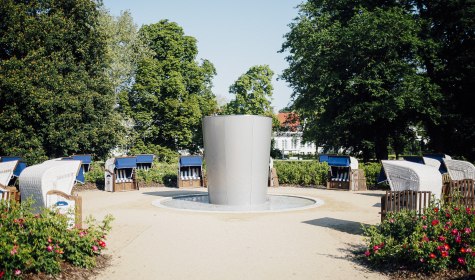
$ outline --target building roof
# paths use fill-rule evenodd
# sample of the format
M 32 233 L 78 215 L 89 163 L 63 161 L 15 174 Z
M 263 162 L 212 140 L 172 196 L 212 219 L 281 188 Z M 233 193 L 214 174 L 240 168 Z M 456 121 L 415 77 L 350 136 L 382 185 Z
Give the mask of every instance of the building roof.
M 276 114 L 279 121 L 282 128 L 286 128 L 290 130 L 291 131 L 295 131 L 299 130 L 300 125 L 300 121 L 298 116 L 296 113 L 292 112 L 284 112 Z

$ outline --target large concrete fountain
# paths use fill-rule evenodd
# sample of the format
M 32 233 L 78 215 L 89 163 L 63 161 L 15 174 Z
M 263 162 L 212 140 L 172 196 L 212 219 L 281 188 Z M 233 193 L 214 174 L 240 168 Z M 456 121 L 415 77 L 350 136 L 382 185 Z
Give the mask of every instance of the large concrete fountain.
M 191 211 L 238 213 L 243 212 L 283 211 L 315 207 L 323 204 L 322 200 L 297 196 L 281 195 L 267 195 L 267 188 L 270 153 L 272 120 L 268 117 L 249 115 L 229 115 L 227 116 L 215 116 L 205 117 L 203 121 L 203 130 L 208 192 L 178 195 L 171 198 L 167 197 L 155 201 L 151 204 L 160 207 Z
M 205 117 L 203 123 L 203 131 L 208 183 L 209 202 L 213 204 L 249 206 L 262 204 L 266 202 L 271 138 L 272 120 L 268 117 L 249 115 L 229 115 L 227 116 L 215 116 Z

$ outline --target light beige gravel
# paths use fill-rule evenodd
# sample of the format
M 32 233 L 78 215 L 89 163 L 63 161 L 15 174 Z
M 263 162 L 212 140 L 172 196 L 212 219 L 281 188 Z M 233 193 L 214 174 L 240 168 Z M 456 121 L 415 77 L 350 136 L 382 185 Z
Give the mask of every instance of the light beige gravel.
M 152 201 L 165 197 L 205 191 L 207 189 L 180 190 L 169 188 L 144 188 L 139 191 L 112 193 L 100 191 L 84 191 L 79 194 L 83 197 L 83 213 L 101 219 L 107 214 L 112 214 L 115 218 L 112 231 L 107 239 L 108 249 L 106 253 L 112 255 L 111 266 L 99 274 L 95 279 L 161 279 L 225 280 L 241 279 L 386 279 L 383 275 L 369 271 L 352 261 L 350 251 L 364 243 L 360 224 L 377 224 L 380 219 L 380 197 L 382 193 L 377 191 L 355 192 L 315 189 L 282 187 L 274 189 L 269 189 L 269 193 L 298 195 L 323 199 L 325 204 L 316 208 L 279 213 L 235 214 L 187 212 L 160 208 L 152 205 Z

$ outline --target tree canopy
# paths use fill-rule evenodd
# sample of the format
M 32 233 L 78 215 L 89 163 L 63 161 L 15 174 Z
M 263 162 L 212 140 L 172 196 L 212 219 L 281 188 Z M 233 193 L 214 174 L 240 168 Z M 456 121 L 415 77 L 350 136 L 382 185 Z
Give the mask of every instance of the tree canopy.
M 73 153 L 93 153 L 100 157 L 105 156 L 116 143 L 120 126 L 114 110 L 114 93 L 110 82 L 106 75 L 106 35 L 100 29 L 98 4 L 89 0 L 64 1 L 56 0 L 45 0 L 19 1 L 7 0 L 0 3 L 0 120 L 0 154 L 22 156 L 31 161 L 36 161 L 50 157 L 57 157 L 69 155 Z
M 212 81 L 216 71 L 212 63 L 207 60 L 202 60 L 200 64 L 196 60 L 197 52 L 196 39 L 185 35 L 183 29 L 176 23 L 163 20 L 157 23 L 143 26 L 140 30 L 141 35 L 154 54 L 140 61 L 137 70 L 135 83 L 129 95 L 129 102 L 136 129 L 142 141 L 146 144 L 153 144 L 174 149 L 196 149 L 201 143 L 201 118 L 215 112 L 217 108 L 215 96 L 211 91 Z
M 306 2 L 300 6 L 299 17 L 290 25 L 291 31 L 286 35 L 282 50 L 287 50 L 291 53 L 287 58 L 289 66 L 282 75 L 293 88 L 294 107 L 299 113 L 304 122 L 304 137 L 308 140 L 315 140 L 317 144 L 338 147 L 344 147 L 353 152 L 363 151 L 363 155 L 366 160 L 375 155 L 379 159 L 387 159 L 389 144 L 398 153 L 402 152 L 403 144 L 408 138 L 415 137 L 416 127 L 438 124 L 441 116 L 439 105 L 442 97 L 439 86 L 430 78 L 423 56 L 434 56 L 434 41 L 430 38 L 421 38 L 425 21 L 418 18 L 411 4 L 398 1 L 332 1 L 316 0 Z
M 229 102 L 224 109 L 224 113 L 229 114 L 242 114 L 265 115 L 272 115 L 271 99 L 273 92 L 272 79 L 274 74 L 268 65 L 256 65 L 258 66 L 253 66 L 244 74 L 239 77 L 229 89 L 230 93 L 234 94 L 234 99 Z

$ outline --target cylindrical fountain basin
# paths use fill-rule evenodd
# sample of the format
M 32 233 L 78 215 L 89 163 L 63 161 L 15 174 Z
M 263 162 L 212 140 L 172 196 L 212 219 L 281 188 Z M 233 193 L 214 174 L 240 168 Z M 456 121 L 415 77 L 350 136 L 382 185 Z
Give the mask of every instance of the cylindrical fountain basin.
M 268 117 L 249 115 L 229 115 L 227 116 L 215 116 L 205 117 L 203 121 L 203 130 L 206 166 L 207 172 L 207 184 L 210 203 L 224 205 L 258 205 L 266 202 L 268 176 L 271 139 L 272 120 Z

